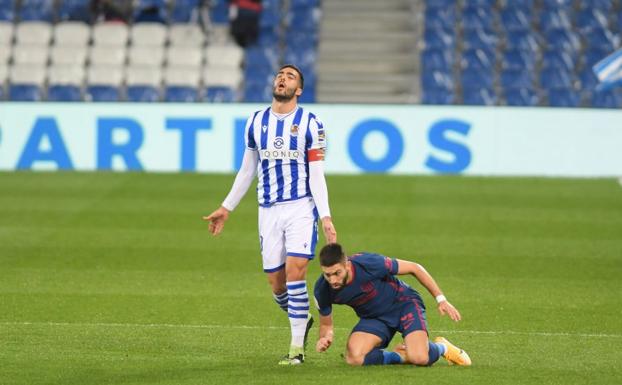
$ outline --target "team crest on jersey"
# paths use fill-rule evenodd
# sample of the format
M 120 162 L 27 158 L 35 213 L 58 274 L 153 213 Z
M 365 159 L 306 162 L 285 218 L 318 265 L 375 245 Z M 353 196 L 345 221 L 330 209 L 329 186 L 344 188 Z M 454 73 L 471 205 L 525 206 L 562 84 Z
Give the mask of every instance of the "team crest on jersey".
M 274 140 L 274 147 L 277 149 L 281 149 L 283 147 L 284 143 L 284 139 L 281 137 L 276 137 Z
M 298 128 L 299 128 L 297 124 L 293 124 L 295 125 L 292 125 L 290 131 L 291 135 L 297 135 L 298 133 Z

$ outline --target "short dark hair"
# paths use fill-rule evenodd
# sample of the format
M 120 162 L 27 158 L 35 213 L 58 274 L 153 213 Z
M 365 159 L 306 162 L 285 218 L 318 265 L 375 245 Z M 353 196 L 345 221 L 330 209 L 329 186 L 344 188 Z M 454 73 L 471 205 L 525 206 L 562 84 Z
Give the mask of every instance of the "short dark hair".
M 341 245 L 337 243 L 326 244 L 321 250 L 320 253 L 320 265 L 324 267 L 328 267 L 332 266 L 336 264 L 345 262 L 345 253 Z
M 286 68 L 290 68 L 295 70 L 298 74 L 300 79 L 300 88 L 303 89 L 304 89 L 304 77 L 302 72 L 296 65 L 292 64 L 284 64 L 284 65 L 280 67 L 279 72 L 284 69 Z

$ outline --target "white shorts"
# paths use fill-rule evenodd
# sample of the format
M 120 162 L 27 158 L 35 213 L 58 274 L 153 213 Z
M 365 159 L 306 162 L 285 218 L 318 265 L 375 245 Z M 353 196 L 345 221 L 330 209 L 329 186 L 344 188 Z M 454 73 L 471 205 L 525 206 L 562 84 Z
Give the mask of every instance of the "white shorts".
M 292 256 L 313 259 L 318 238 L 318 230 L 317 225 L 318 213 L 312 198 L 305 198 L 279 203 L 266 207 L 260 206 L 258 215 L 259 227 L 259 236 L 264 272 L 275 272 L 285 267 L 286 256 Z

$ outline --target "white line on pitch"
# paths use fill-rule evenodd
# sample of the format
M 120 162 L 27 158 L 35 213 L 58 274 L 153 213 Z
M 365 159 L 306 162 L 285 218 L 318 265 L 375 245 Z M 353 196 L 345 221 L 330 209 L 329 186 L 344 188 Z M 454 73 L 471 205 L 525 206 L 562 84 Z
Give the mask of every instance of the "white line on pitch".
M 263 326 L 241 325 L 227 325 L 183 324 L 146 324 L 124 323 L 81 323 L 59 322 L 0 322 L 0 325 L 13 326 L 54 326 L 85 327 L 101 327 L 156 328 L 175 328 L 198 329 L 267 329 L 272 330 L 289 329 L 289 327 L 283 326 Z M 556 337 L 576 337 L 599 338 L 622 338 L 622 334 L 581 333 L 555 332 L 526 332 L 506 330 L 502 331 L 453 330 L 431 330 L 435 334 L 449 333 L 460 334 L 505 335 L 520 335 L 533 336 Z M 337 327 L 338 330 L 350 330 L 350 328 Z

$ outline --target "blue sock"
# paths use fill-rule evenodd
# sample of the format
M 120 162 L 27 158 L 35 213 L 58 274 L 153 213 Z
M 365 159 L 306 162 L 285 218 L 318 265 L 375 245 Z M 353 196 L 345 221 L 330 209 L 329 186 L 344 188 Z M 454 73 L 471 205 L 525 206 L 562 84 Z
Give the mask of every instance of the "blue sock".
M 429 366 L 435 363 L 445 351 L 445 347 L 443 345 L 432 342 L 429 342 L 429 360 L 427 364 Z
M 384 358 L 383 351 L 377 348 L 375 348 L 369 352 L 365 357 L 364 360 L 363 365 L 380 365 L 384 364 Z
M 400 355 L 398 353 L 390 351 L 383 351 L 383 364 L 385 365 L 396 364 L 400 364 L 402 363 L 402 359 Z
M 287 312 L 288 308 L 288 292 L 286 291 L 280 294 L 273 293 L 273 297 L 275 301 L 280 308 L 286 312 Z

